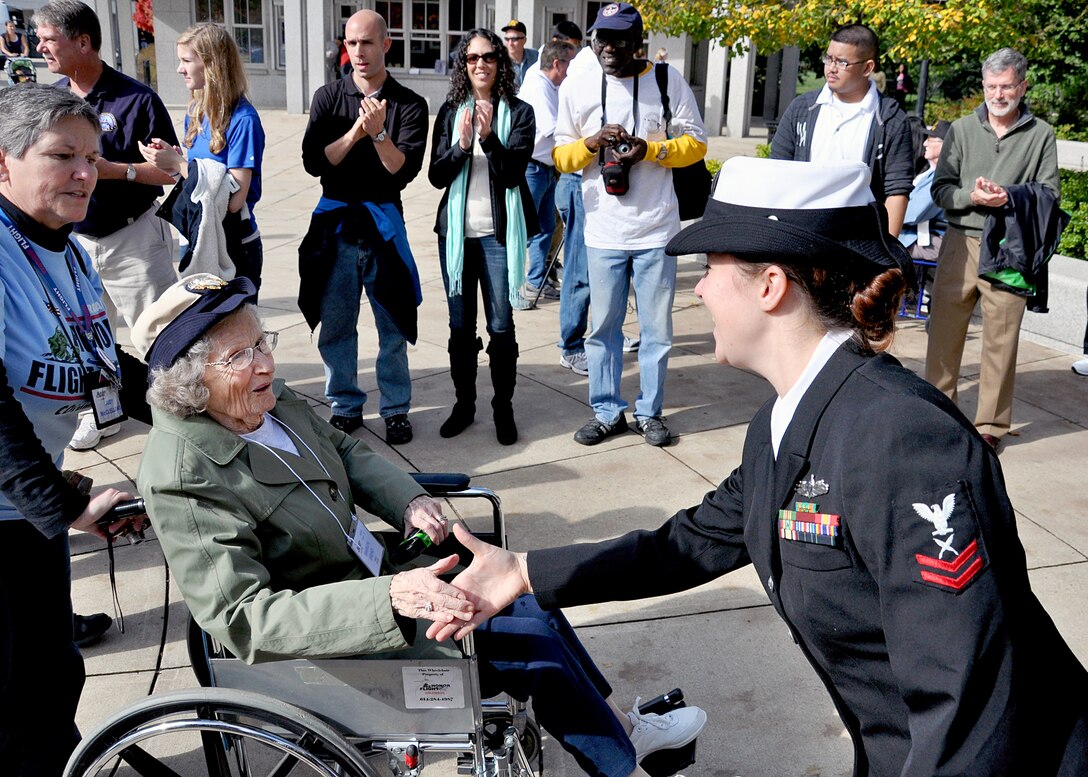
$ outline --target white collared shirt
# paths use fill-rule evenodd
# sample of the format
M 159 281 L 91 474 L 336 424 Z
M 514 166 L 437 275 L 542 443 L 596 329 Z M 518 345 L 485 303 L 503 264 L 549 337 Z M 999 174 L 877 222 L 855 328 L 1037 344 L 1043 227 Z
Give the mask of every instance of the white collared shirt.
M 533 107 L 536 124 L 535 146 L 532 155 L 534 160 L 549 167 L 553 167 L 552 151 L 555 145 L 555 131 L 559 100 L 559 88 L 544 72 L 538 69 L 526 73 L 526 78 L 517 96 Z
M 817 162 L 866 162 L 865 152 L 873 118 L 880 107 L 880 95 L 874 82 L 870 81 L 870 87 L 864 98 L 859 103 L 846 103 L 833 94 L 825 84 L 815 102 L 821 107 L 816 120 L 810 151 L 810 161 Z
M 805 368 L 795 383 L 786 394 L 777 398 L 771 413 L 771 439 L 774 456 L 777 460 L 779 447 L 801 400 L 820 372 L 838 348 L 853 336 L 853 329 L 835 329 L 826 333 L 818 344 Z

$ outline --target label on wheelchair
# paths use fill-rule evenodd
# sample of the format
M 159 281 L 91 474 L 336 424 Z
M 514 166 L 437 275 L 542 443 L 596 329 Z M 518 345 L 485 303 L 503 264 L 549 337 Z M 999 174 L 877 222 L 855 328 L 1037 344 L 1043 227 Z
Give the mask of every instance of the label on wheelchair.
M 465 697 L 462 672 L 459 667 L 425 666 L 402 667 L 402 677 L 406 709 L 450 709 L 463 708 L 465 704 Z

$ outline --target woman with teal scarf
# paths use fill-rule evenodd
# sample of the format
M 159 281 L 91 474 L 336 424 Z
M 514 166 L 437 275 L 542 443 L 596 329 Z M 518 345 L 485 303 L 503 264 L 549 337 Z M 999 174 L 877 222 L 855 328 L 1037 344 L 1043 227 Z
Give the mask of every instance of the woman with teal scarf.
M 446 189 L 438 210 L 435 228 L 450 315 L 449 357 L 456 398 L 452 413 L 440 428 L 441 437 L 452 438 L 466 429 L 475 418 L 477 356 L 483 345 L 476 333 L 478 285 L 482 295 L 494 396 L 492 403 L 497 439 L 502 445 L 512 445 L 518 437 L 512 406 L 518 354 L 512 310 L 524 281 L 527 238 L 539 230 L 524 174 L 536 139 L 533 108 L 515 97 L 514 68 L 503 43 L 495 33 L 479 28 L 467 34 L 458 46 L 449 93 L 435 120 L 429 179 L 433 186 Z

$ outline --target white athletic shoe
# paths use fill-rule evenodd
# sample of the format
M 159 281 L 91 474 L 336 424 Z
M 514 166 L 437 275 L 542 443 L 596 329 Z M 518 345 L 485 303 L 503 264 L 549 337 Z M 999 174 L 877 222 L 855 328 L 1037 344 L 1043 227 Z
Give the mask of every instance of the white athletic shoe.
M 1075 373 L 1081 376 L 1088 377 L 1088 355 L 1086 357 L 1074 362 L 1071 367 Z
M 79 424 L 68 446 L 71 450 L 81 451 L 93 449 L 100 443 L 102 439 L 117 434 L 120 430 L 120 424 L 115 424 L 100 430 L 96 425 L 93 413 L 89 411 L 84 411 L 79 414 Z
M 651 714 L 641 715 L 638 710 L 641 699 L 637 697 L 632 711 L 626 714 L 634 727 L 630 737 L 636 752 L 636 760 L 640 761 L 650 754 L 659 750 L 682 747 L 696 738 L 707 722 L 706 712 L 698 707 L 688 706 L 675 709 L 663 715 Z

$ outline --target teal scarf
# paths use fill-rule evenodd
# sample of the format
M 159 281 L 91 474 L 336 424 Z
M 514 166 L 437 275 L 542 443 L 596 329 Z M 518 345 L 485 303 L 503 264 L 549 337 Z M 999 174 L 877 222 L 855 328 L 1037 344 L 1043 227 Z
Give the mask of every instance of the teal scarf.
M 464 225 L 466 198 L 471 161 L 460 170 L 450 187 L 447 203 L 446 265 L 449 282 L 449 297 L 462 294 L 462 275 L 464 256 Z M 525 220 L 519 187 L 504 189 L 505 195 L 506 227 L 505 240 L 508 274 L 508 295 L 512 306 L 518 303 L 525 278 L 525 256 L 527 241 Z M 511 112 L 506 99 L 499 99 L 495 130 L 499 141 L 505 146 L 509 138 L 511 127 Z M 467 99 L 454 113 L 453 122 L 455 143 L 458 118 L 464 110 L 472 110 L 475 100 Z

